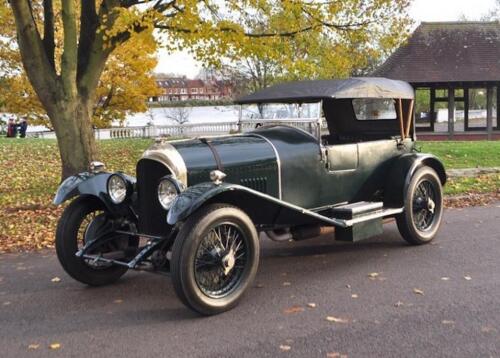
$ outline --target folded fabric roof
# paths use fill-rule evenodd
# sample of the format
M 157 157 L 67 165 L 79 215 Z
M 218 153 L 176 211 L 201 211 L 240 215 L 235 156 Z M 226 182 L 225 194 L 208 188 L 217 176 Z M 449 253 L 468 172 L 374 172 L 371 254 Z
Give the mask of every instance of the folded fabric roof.
M 342 80 L 317 80 L 288 82 L 269 87 L 240 98 L 235 101 L 236 104 L 263 103 L 300 102 L 308 102 L 319 100 L 332 98 L 336 99 L 355 98 L 371 98 L 414 99 L 414 89 L 406 82 L 375 77 L 357 77 Z

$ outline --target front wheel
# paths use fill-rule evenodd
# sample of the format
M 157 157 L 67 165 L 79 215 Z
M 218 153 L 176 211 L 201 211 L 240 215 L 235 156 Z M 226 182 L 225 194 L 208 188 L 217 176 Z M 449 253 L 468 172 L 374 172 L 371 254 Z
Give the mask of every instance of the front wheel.
M 108 216 L 103 206 L 98 200 L 94 200 L 90 198 L 82 197 L 73 201 L 64 211 L 59 221 L 56 232 L 56 251 L 58 259 L 66 272 L 73 278 L 83 283 L 93 286 L 99 286 L 109 284 L 117 280 L 127 271 L 127 267 L 98 263 L 91 260 L 80 258 L 75 255 L 84 245 L 95 237 L 97 233 L 105 228 Z M 98 248 L 98 252 L 94 252 L 91 254 L 104 254 L 113 251 L 117 251 L 124 250 L 128 243 L 128 238 L 117 236 L 116 240 L 110 241 L 103 247 Z
M 442 186 L 439 178 L 435 171 L 429 167 L 422 167 L 416 171 L 411 180 L 405 193 L 405 197 L 404 212 L 396 217 L 397 225 L 400 233 L 407 242 L 414 245 L 419 245 L 429 243 L 435 236 L 440 226 L 443 212 L 443 201 Z
M 250 218 L 242 211 L 232 206 L 217 204 L 208 206 L 187 220 L 183 225 L 175 241 L 172 249 L 171 272 L 175 290 L 180 299 L 190 308 L 204 315 L 211 315 L 227 311 L 235 306 L 254 279 L 257 270 L 259 258 L 259 245 L 257 232 Z

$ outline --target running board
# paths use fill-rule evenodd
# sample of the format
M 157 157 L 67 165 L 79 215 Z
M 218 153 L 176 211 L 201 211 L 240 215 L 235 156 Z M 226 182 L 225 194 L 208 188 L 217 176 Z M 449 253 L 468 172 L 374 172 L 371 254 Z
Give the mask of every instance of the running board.
M 336 231 L 336 240 L 354 242 L 383 233 L 383 218 L 396 215 L 403 212 L 404 208 L 384 208 L 382 202 L 357 202 L 333 208 L 331 211 L 336 221 L 340 224 Z
M 377 212 L 361 216 L 357 218 L 349 220 L 345 220 L 346 227 L 349 227 L 362 222 L 380 218 L 382 218 L 399 214 L 403 212 L 403 208 L 385 208 Z

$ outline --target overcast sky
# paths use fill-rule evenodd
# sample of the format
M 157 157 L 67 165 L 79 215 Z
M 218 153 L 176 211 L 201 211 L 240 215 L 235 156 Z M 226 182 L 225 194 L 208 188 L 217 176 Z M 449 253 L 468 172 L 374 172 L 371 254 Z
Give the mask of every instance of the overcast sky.
M 424 21 L 453 21 L 458 20 L 465 16 L 469 19 L 474 20 L 478 20 L 487 13 L 494 7 L 495 0 L 414 0 L 410 12 L 411 17 L 415 20 L 417 24 Z M 192 78 L 198 73 L 201 67 L 187 52 L 168 54 L 160 50 L 159 57 L 159 63 L 156 71 L 160 72 L 175 73 L 185 75 Z

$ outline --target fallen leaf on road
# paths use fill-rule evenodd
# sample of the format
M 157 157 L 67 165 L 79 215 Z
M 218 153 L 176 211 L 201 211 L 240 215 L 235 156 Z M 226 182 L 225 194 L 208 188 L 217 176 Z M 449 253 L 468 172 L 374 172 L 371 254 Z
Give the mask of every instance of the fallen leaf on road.
M 414 288 L 413 291 L 415 294 L 424 295 L 424 291 L 420 289 L 416 288 Z
M 348 356 L 346 354 L 342 354 L 338 352 L 329 352 L 331 353 L 327 353 L 326 357 L 329 358 L 347 358 Z
M 473 279 L 472 278 L 472 277 L 468 275 L 466 275 L 465 274 L 464 279 L 468 281 Z
M 373 273 L 368 274 L 368 277 L 372 279 L 373 279 L 379 276 L 379 273 L 375 272 L 371 272 Z
M 61 281 L 62 280 L 58 277 L 55 277 L 51 279 L 51 282 L 56 282 L 56 283 Z
M 123 301 L 122 299 L 121 299 L 117 299 L 112 302 L 119 304 L 124 302 Z
M 301 312 L 305 311 L 304 310 L 304 308 L 299 306 L 293 306 L 289 308 L 284 310 L 284 313 L 287 314 L 291 314 Z
M 445 281 L 449 281 L 451 279 L 448 277 L 441 277 L 441 280 Z
M 347 319 L 331 316 L 327 316 L 326 319 L 326 320 L 330 322 L 341 323 L 347 323 L 350 321 Z
M 28 349 L 32 350 L 37 349 L 38 349 L 40 345 L 38 344 L 30 344 L 28 347 Z
M 286 286 L 291 286 L 291 283 L 289 282 L 283 282 L 283 284 L 281 285 Z
M 352 294 L 351 296 L 353 299 L 357 299 L 359 297 L 358 294 Z
M 306 305 L 310 308 L 316 308 L 317 307 L 316 303 L 309 303 Z
M 451 325 L 455 324 L 455 322 L 451 320 L 442 320 L 442 321 L 441 323 L 445 325 Z
M 280 345 L 280 350 L 284 351 L 288 351 L 291 350 L 291 346 L 287 345 Z
M 49 345 L 49 348 L 55 350 L 60 348 L 61 346 L 61 344 L 59 343 L 53 343 Z

